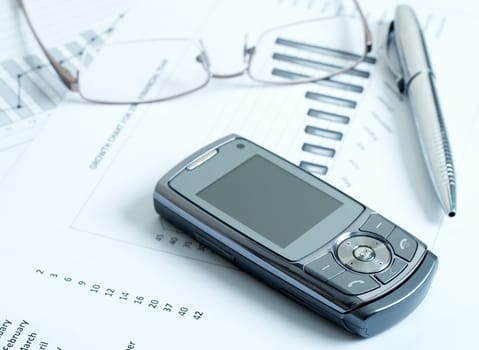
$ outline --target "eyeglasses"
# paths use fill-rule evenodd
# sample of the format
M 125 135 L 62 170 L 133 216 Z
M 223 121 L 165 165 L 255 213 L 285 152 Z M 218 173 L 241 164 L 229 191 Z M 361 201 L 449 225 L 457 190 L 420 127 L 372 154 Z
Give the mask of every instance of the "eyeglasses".
M 372 36 L 366 19 L 357 1 L 353 0 L 354 12 L 350 15 L 333 16 L 313 19 L 271 28 L 264 31 L 253 46 L 244 45 L 244 68 L 231 74 L 215 74 L 212 70 L 208 54 L 201 40 L 174 38 L 127 41 L 101 45 L 91 45 L 83 54 L 79 70 L 75 73 L 68 70 L 50 54 L 40 39 L 34 27 L 23 0 L 18 0 L 20 7 L 35 38 L 44 54 L 61 80 L 70 91 L 78 92 L 86 101 L 111 104 L 132 104 L 164 101 L 192 93 L 206 86 L 212 78 L 231 78 L 246 75 L 255 82 L 273 85 L 288 85 L 308 83 L 328 79 L 343 73 L 357 75 L 362 72 L 354 68 L 372 51 Z

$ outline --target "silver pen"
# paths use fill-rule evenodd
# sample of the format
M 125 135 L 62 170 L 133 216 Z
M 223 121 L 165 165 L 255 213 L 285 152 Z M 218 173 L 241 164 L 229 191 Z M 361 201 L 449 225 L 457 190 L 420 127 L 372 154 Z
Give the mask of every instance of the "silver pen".
M 447 214 L 452 218 L 456 213 L 456 182 L 453 161 L 445 125 L 434 83 L 434 77 L 421 28 L 413 11 L 409 6 L 401 5 L 396 8 L 394 21 L 392 27 L 394 40 L 398 54 L 402 72 L 402 90 L 407 96 L 414 116 L 424 158 L 431 178 L 437 194 L 442 205 Z

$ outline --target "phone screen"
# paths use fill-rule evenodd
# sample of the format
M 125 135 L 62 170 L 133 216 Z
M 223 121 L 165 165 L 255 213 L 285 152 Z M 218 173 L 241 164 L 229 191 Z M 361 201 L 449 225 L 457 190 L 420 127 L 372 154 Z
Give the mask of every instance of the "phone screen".
M 250 158 L 197 193 L 197 196 L 214 206 L 277 245 L 283 248 L 287 246 L 343 205 L 343 203 L 290 173 L 259 155 L 255 155 Z

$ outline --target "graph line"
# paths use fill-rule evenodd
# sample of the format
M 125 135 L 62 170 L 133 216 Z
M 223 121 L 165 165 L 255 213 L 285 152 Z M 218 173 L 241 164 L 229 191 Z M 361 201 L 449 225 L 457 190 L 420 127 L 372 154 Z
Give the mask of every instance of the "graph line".
M 15 111 L 22 119 L 34 115 L 25 100 L 24 93 L 30 97 L 40 106 L 43 111 L 47 111 L 56 107 L 61 101 L 66 93 L 66 88 L 62 85 L 60 80 L 55 73 L 51 71 L 49 63 L 43 61 L 38 57 L 34 55 L 28 55 L 24 59 L 31 69 L 22 69 L 13 59 L 0 63 L 7 72 L 16 83 L 15 89 L 11 89 L 5 82 L 0 79 L 0 97 L 6 101 L 10 108 L 6 108 L 0 109 L 0 114 L 5 120 L 8 111 Z M 103 31 L 97 34 L 92 30 L 87 30 L 80 33 L 80 36 L 87 42 L 84 46 L 75 41 L 68 42 L 64 45 L 72 53 L 66 56 L 62 55 L 61 51 L 55 48 L 51 49 L 52 56 L 59 61 L 58 62 L 75 75 L 77 70 L 72 62 L 82 56 L 89 45 L 98 44 L 103 44 L 106 37 L 113 33 L 120 21 L 125 17 L 126 13 L 120 13 L 111 24 Z M 48 94 L 43 87 L 39 86 L 38 77 L 33 74 L 39 75 L 40 79 L 52 93 Z M 0 123 L 0 127 L 9 124 L 5 122 Z

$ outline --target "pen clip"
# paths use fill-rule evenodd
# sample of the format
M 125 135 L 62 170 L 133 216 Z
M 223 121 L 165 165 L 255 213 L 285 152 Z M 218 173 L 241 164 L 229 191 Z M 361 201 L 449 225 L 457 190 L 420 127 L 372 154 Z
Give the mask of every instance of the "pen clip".
M 399 57 L 395 46 L 393 42 L 395 34 L 394 25 L 394 21 L 391 21 L 387 32 L 385 50 L 385 61 L 387 67 L 394 77 L 395 81 L 400 93 L 404 93 L 406 86 L 404 77 L 392 63 L 393 59 L 391 55 L 393 50 L 396 58 L 397 66 L 400 66 L 398 61 Z

